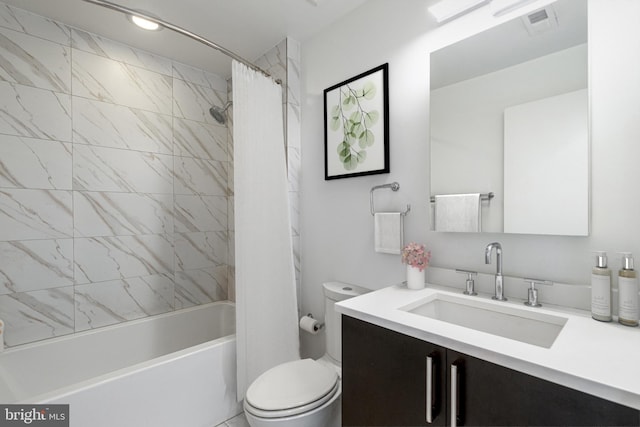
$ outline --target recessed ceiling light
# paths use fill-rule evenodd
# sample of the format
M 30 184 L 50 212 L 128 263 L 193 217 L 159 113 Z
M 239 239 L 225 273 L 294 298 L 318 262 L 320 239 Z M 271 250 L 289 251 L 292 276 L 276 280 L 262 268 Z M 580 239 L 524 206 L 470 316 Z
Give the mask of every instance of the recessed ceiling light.
M 143 29 L 151 31 L 157 31 L 162 29 L 163 27 L 157 23 L 135 15 L 128 15 L 129 20 L 134 24 Z

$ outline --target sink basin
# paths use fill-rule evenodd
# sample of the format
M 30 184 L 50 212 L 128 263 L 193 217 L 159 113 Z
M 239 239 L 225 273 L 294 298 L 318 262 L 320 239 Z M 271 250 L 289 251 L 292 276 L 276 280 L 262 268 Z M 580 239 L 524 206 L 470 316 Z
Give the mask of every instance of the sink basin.
M 568 318 L 542 313 L 538 313 L 503 303 L 466 298 L 444 293 L 437 293 L 426 298 L 401 308 L 401 310 L 422 316 L 514 340 L 546 348 L 550 348 L 566 323 Z

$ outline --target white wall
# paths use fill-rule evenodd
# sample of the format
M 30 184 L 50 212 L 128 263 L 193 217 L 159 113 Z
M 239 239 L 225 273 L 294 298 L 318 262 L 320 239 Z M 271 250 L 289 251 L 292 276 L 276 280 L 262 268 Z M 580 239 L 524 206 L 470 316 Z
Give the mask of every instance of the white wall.
M 484 265 L 483 251 L 487 243 L 497 240 L 504 246 L 504 274 L 515 276 L 531 276 L 579 285 L 588 283 L 594 250 L 609 250 L 611 268 L 619 268 L 618 251 L 632 251 L 640 258 L 640 200 L 637 196 L 640 173 L 637 160 L 640 156 L 640 89 L 637 77 L 640 59 L 637 41 L 640 36 L 636 17 L 640 15 L 640 2 L 633 0 L 589 0 L 589 33 L 592 134 L 592 224 L 590 237 L 562 237 L 491 234 L 470 235 L 429 232 L 427 211 L 429 196 L 429 86 L 428 52 L 511 18 L 493 19 L 485 6 L 436 30 L 422 0 L 371 0 L 343 20 L 302 45 L 302 164 L 301 183 L 302 307 L 305 312 L 322 313 L 321 283 L 328 280 L 343 280 L 376 289 L 404 280 L 404 270 L 398 256 L 378 254 L 373 251 L 373 222 L 368 206 L 369 189 L 375 185 L 396 180 L 402 186 L 398 193 L 381 195 L 375 202 L 399 209 L 411 202 L 413 211 L 406 218 L 405 239 L 423 242 L 432 250 L 432 265 L 447 268 L 465 268 L 490 273 L 496 267 Z M 385 62 L 389 62 L 391 174 L 330 181 L 323 180 L 323 89 Z M 303 334 L 303 353 L 316 355 L 324 349 L 321 340 Z M 544 1 L 522 8 L 521 13 L 532 10 Z

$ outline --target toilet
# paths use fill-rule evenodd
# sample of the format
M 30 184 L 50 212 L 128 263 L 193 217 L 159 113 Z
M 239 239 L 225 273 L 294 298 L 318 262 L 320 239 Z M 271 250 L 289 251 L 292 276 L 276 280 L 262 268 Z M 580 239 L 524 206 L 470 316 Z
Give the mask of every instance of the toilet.
M 261 375 L 249 386 L 244 399 L 244 407 L 246 419 L 251 427 L 328 427 L 341 426 L 341 315 L 335 311 L 335 303 L 370 291 L 357 286 L 336 282 L 323 283 L 325 302 L 325 324 L 326 352 L 319 360 L 303 359 L 285 363 L 270 369 Z

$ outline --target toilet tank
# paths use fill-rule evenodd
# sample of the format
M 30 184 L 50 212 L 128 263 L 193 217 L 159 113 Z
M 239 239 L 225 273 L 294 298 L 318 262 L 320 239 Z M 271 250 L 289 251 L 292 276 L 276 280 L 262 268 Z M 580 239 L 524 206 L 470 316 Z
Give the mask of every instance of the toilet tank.
M 340 282 L 327 282 L 323 284 L 325 299 L 325 327 L 326 353 L 337 365 L 341 366 L 341 314 L 335 311 L 335 303 L 356 296 L 358 296 L 371 291 L 365 288 Z

